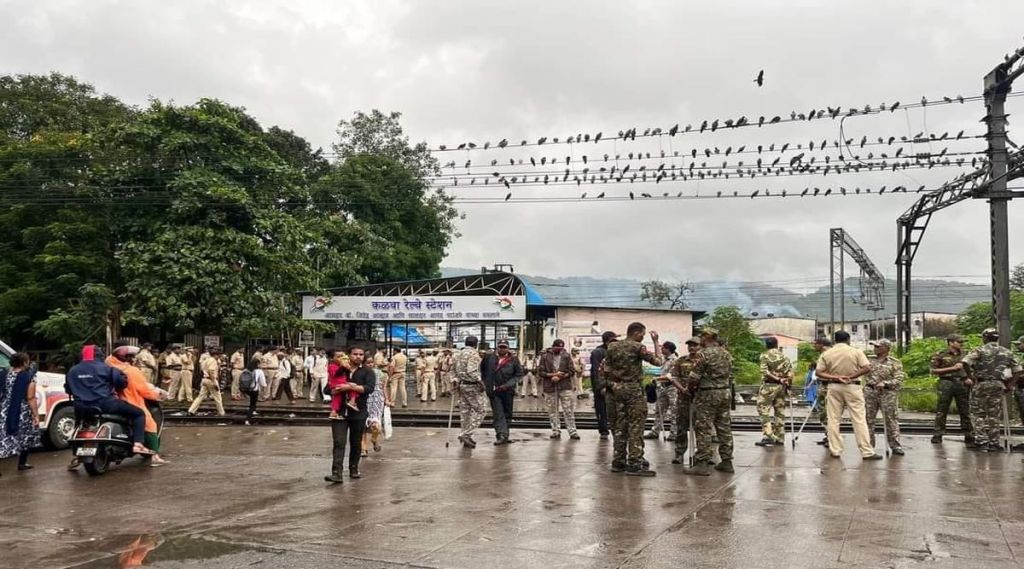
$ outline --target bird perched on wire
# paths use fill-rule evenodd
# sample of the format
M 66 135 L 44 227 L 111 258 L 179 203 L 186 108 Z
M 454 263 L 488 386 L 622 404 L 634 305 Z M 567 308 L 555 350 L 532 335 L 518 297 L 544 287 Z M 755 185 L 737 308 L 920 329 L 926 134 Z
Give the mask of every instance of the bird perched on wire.
M 760 70 L 754 81 L 758 86 L 758 87 L 762 87 L 764 82 L 764 69 Z

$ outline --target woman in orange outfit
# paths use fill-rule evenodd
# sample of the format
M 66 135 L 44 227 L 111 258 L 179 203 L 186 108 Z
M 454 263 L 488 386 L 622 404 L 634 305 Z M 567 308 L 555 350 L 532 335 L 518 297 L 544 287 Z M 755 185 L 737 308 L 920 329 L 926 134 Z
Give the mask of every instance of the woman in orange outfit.
M 127 345 L 115 345 L 112 355 L 107 358 L 106 363 L 112 367 L 119 369 L 127 377 L 128 386 L 118 394 L 119 398 L 143 410 L 145 417 L 145 424 L 144 445 L 155 452 L 148 460 L 151 466 L 159 466 L 170 462 L 161 458 L 159 454 L 159 446 L 160 442 L 159 427 L 146 406 L 146 400 L 157 401 L 167 398 L 167 392 L 148 382 L 142 372 L 132 364 L 135 356 L 140 351 L 138 347 Z

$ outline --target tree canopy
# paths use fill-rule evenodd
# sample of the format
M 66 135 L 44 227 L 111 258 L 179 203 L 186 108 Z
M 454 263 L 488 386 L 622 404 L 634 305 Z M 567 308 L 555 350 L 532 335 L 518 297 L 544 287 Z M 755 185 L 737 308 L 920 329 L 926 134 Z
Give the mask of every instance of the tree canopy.
M 448 198 L 430 189 L 424 177 L 437 167 L 424 144 L 410 145 L 398 122 L 400 114 L 362 113 L 339 127 L 338 159 L 333 164 L 296 133 L 277 127 L 264 128 L 243 109 L 211 98 L 182 106 L 155 101 L 142 109 L 132 108 L 69 76 L 0 76 L 0 252 L 8 262 L 0 266 L 0 334 L 21 344 L 42 339 L 69 346 L 101 337 L 106 318 L 173 331 L 192 330 L 237 335 L 268 335 L 297 325 L 296 292 L 374 281 L 434 276 L 455 232 L 457 215 Z

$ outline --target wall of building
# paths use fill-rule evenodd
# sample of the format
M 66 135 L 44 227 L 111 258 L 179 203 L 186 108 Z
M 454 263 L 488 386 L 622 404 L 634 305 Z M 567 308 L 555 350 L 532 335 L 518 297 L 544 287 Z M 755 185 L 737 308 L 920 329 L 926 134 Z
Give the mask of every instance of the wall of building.
M 780 317 L 762 318 L 748 320 L 751 330 L 757 335 L 761 336 L 778 334 L 797 338 L 803 341 L 814 341 L 816 321 L 811 319 Z
M 673 341 L 681 350 L 685 341 L 692 337 L 693 325 L 692 313 L 684 311 L 660 310 L 639 310 L 596 308 L 558 307 L 556 313 L 555 326 L 545 331 L 546 346 L 557 337 L 566 341 L 567 346 L 573 346 L 574 340 L 579 339 L 587 351 L 594 342 L 600 344 L 600 334 L 606 331 L 613 331 L 621 335 L 625 333 L 627 326 L 633 322 L 643 322 L 649 331 L 658 331 L 661 341 Z

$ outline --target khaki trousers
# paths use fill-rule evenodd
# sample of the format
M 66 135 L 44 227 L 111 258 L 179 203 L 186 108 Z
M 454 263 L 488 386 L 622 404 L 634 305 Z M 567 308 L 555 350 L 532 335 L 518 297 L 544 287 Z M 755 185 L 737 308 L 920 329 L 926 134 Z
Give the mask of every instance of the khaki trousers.
M 239 385 L 242 370 L 233 369 L 231 372 L 232 381 L 231 382 L 230 391 L 232 399 L 239 399 L 241 396 Z
M 199 394 L 193 401 L 188 411 L 191 414 L 195 413 L 203 402 L 208 397 L 212 398 L 217 408 L 218 415 L 225 415 L 221 392 L 216 381 L 207 379 L 203 379 Z
M 139 368 L 147 382 L 154 385 L 154 371 L 147 367 L 143 366 Z
M 865 410 L 865 401 L 862 387 L 858 384 L 829 383 L 827 401 L 828 417 L 827 434 L 830 452 L 834 455 L 840 455 L 844 449 L 840 428 L 843 410 L 848 407 L 857 446 L 862 457 L 874 455 L 874 449 L 870 441 L 870 434 L 866 423 Z
M 406 377 L 404 373 L 399 374 L 397 373 L 390 378 L 390 398 L 393 404 L 400 404 L 404 407 L 408 405 L 408 397 L 406 381 Z M 399 403 L 399 399 L 402 401 Z
M 264 373 L 266 378 L 267 387 L 260 389 L 260 394 L 259 401 L 265 401 L 272 395 L 276 393 L 279 386 L 278 373 L 276 369 L 264 369 Z
M 192 385 L 194 372 L 190 370 L 182 370 L 180 373 L 180 380 L 178 401 L 187 401 L 191 402 L 193 399 L 193 394 Z
M 181 376 L 181 370 L 169 370 L 167 373 L 168 381 L 166 389 L 169 393 L 168 397 L 172 400 L 179 400 L 178 395 L 180 390 Z
M 423 378 L 423 385 L 420 392 L 421 401 L 425 403 L 428 399 L 437 400 L 437 388 L 436 373 L 424 373 Z

